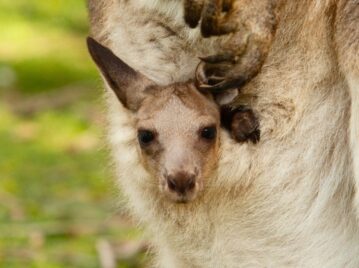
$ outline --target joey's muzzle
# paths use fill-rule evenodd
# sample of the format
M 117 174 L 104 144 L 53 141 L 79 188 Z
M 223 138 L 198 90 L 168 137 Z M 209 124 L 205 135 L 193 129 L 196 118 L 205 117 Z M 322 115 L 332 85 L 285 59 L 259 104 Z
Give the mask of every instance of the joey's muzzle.
M 166 180 L 168 187 L 169 190 L 183 196 L 192 191 L 193 191 L 196 185 L 196 175 L 194 174 L 184 172 L 180 172 L 173 175 L 166 176 Z
M 197 194 L 201 190 L 202 186 L 200 179 L 196 173 L 187 172 L 183 171 L 172 173 L 164 176 L 164 185 L 163 189 L 166 196 L 172 201 L 181 203 L 185 203 L 191 201 L 196 198 Z

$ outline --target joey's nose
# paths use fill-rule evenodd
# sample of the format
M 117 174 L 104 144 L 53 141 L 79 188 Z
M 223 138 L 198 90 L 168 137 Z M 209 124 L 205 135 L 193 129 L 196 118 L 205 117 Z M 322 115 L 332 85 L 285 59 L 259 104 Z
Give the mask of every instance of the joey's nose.
M 196 177 L 194 174 L 190 174 L 182 172 L 172 175 L 167 176 L 167 181 L 168 187 L 170 190 L 175 192 L 181 195 L 183 195 L 189 192 L 195 188 L 196 182 Z

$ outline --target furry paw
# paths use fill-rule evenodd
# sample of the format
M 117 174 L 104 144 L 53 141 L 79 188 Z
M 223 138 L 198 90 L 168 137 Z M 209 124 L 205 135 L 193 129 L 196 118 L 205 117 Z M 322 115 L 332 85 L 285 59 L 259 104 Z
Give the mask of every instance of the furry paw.
M 200 23 L 201 32 L 204 37 L 223 35 L 230 34 L 223 45 L 221 54 L 208 56 L 200 59 L 205 63 L 202 66 L 203 79 L 199 86 L 203 89 L 207 89 L 214 92 L 228 89 L 236 87 L 241 87 L 258 74 L 266 58 L 274 37 L 278 19 L 279 0 L 255 0 L 251 1 L 245 0 L 185 0 L 185 20 L 189 26 L 194 28 Z
M 228 107 L 222 107 L 221 116 L 222 125 L 230 131 L 232 138 L 241 143 L 249 141 L 255 144 L 260 141 L 260 128 L 258 119 L 255 114 L 251 108 L 242 106 L 238 108 L 234 109 Z

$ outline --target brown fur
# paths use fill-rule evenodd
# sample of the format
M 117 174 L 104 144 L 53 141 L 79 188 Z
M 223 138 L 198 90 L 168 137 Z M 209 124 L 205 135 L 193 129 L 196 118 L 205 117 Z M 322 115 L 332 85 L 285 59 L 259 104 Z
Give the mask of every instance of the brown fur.
M 158 188 L 157 180 L 143 168 L 136 147 L 134 119 L 125 112 L 112 93 L 108 93 L 108 101 L 110 124 L 109 138 L 120 184 L 127 198 L 131 211 L 144 225 L 150 233 L 157 257 L 157 266 L 164 267 L 345 267 L 355 268 L 359 266 L 359 230 L 357 217 L 359 182 L 359 133 L 358 34 L 357 19 L 359 14 L 357 1 L 345 0 L 303 1 L 285 1 L 279 14 L 280 22 L 265 62 L 258 75 L 243 88 L 237 102 L 242 103 L 241 96 L 251 96 L 248 100 L 259 116 L 261 127 L 261 141 L 256 145 L 234 143 L 225 133 L 221 134 L 218 168 L 208 177 L 201 195 L 187 205 L 172 203 Z M 109 9 L 100 36 L 107 35 L 110 48 L 132 66 L 160 84 L 165 85 L 194 78 L 195 69 L 199 62 L 198 57 L 223 54 L 223 45 L 230 39 L 226 36 L 203 39 L 198 28 L 192 30 L 185 27 L 182 1 L 170 0 L 136 0 L 127 2 L 119 1 Z M 168 38 L 160 38 L 167 31 L 147 22 L 154 18 L 167 23 L 178 34 Z M 154 36 L 156 41 L 149 43 L 148 38 Z

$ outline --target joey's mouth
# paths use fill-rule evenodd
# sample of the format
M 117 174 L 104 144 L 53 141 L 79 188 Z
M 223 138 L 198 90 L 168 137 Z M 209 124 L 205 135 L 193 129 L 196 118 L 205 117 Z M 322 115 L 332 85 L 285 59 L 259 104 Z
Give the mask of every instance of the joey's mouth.
M 166 197 L 171 201 L 175 203 L 182 204 L 186 204 L 191 202 L 196 199 L 197 195 L 197 193 L 182 195 L 170 193 L 165 193 Z

